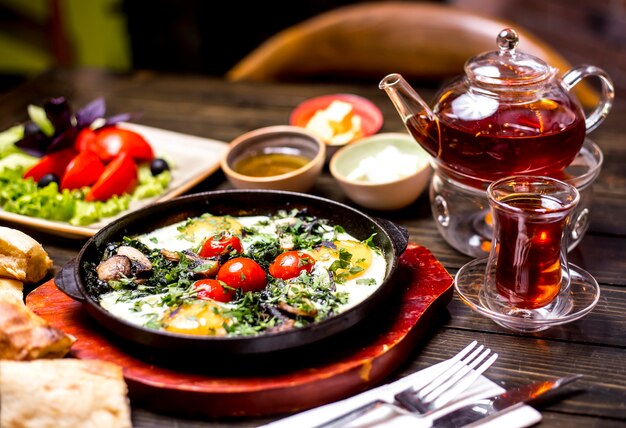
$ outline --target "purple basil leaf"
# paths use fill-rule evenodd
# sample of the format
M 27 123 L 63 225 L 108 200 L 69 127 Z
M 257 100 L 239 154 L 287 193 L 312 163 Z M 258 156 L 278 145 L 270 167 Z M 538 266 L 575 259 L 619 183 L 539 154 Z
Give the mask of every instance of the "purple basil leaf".
M 104 125 L 102 126 L 109 126 L 114 125 L 121 122 L 127 122 L 131 120 L 132 119 L 136 119 L 137 114 L 127 113 L 119 113 L 121 114 L 114 115 L 107 118 Z
M 103 98 L 97 98 L 89 103 L 81 109 L 76 113 L 77 125 L 80 129 L 81 128 L 88 126 L 95 120 L 99 118 L 103 118 L 105 114 L 106 108 L 105 102 Z
M 29 120 L 29 121 L 24 122 L 23 127 L 24 125 L 24 137 L 34 134 L 38 132 L 41 132 L 39 128 L 34 122 Z
M 27 135 L 23 138 L 15 143 L 15 145 L 28 154 L 38 157 L 42 157 L 46 152 L 49 140 L 47 136 L 40 131 L 36 131 L 38 132 L 31 133 Z
M 48 146 L 46 153 L 50 153 L 58 151 L 64 149 L 72 147 L 79 131 L 78 127 L 72 127 L 67 129 L 60 134 L 56 135 L 52 140 Z
M 71 127 L 72 112 L 69 104 L 62 96 L 57 98 L 52 98 L 46 101 L 43 107 L 46 113 L 46 115 L 54 127 L 55 135 L 56 135 Z

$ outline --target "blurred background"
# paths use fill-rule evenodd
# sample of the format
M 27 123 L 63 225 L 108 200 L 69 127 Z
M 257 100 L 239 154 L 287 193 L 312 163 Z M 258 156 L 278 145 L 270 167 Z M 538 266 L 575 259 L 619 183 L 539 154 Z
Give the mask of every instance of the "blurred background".
M 28 78 L 52 67 L 93 67 L 119 71 L 148 70 L 221 76 L 239 60 L 265 40 L 281 30 L 315 15 L 341 6 L 362 2 L 346 0 L 298 0 L 293 2 L 265 1 L 234 1 L 222 2 L 195 0 L 0 0 L 0 92 L 6 91 Z M 548 43 L 573 64 L 589 63 L 604 68 L 615 81 L 618 94 L 626 88 L 626 0 L 439 0 L 472 11 L 517 23 Z

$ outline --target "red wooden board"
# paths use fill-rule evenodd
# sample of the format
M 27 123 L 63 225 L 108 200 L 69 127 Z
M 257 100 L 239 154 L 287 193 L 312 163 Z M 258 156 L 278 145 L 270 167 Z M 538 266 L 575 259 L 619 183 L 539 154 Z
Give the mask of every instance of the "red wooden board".
M 428 249 L 411 243 L 401 257 L 396 277 L 398 294 L 383 305 L 375 319 L 365 321 L 339 337 L 320 344 L 314 344 L 299 357 L 288 357 L 278 354 L 269 359 L 273 364 L 250 360 L 245 374 L 237 373 L 237 369 L 213 365 L 213 370 L 193 370 L 188 361 L 182 361 L 176 366 L 159 363 L 158 355 L 131 351 L 97 325 L 81 307 L 80 303 L 73 300 L 57 289 L 51 280 L 27 295 L 26 304 L 52 325 L 77 338 L 70 355 L 82 359 L 101 359 L 123 366 L 131 402 L 158 412 L 215 417 L 236 416 L 263 416 L 294 412 L 324 404 L 352 395 L 381 382 L 403 362 L 430 328 L 436 311 L 449 303 L 452 295 L 452 278 Z

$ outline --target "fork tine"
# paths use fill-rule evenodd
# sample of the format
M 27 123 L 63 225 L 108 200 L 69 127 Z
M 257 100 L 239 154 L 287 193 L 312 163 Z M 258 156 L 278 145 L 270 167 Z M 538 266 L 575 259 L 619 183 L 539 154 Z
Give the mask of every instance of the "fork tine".
M 420 386 L 415 385 L 395 395 L 396 400 L 402 404 L 405 408 L 424 413 L 449 402 L 466 389 L 489 367 L 494 363 L 498 356 L 495 352 L 487 361 L 483 362 L 491 352 L 482 345 L 465 357 L 477 343 L 473 342 L 472 348 L 468 347 L 451 359 L 443 371 L 439 371 L 436 376 L 429 378 L 427 382 L 422 382 Z M 477 370 L 476 367 L 482 362 L 481 366 Z
M 454 385 L 449 389 L 433 400 L 432 404 L 435 408 L 441 406 L 447 403 L 464 391 L 481 376 L 483 372 L 487 370 L 495 361 L 498 357 L 498 353 L 495 353 L 478 368 L 469 374 L 463 377 Z
M 429 403 L 436 399 L 446 391 L 453 387 L 456 383 L 461 381 L 468 373 L 484 360 L 492 351 L 489 349 L 485 349 L 482 353 L 472 360 L 467 358 L 458 364 L 458 370 L 444 382 L 440 382 L 440 385 L 435 389 L 421 395 L 424 402 Z M 483 371 L 487 368 L 486 366 Z
M 462 360 L 454 362 L 452 366 L 439 376 L 427 385 L 419 390 L 416 390 L 415 393 L 421 398 L 422 398 L 429 394 L 438 387 L 448 380 L 454 377 L 459 371 L 463 371 L 467 366 L 468 362 L 473 360 L 485 347 L 481 344 L 477 349 L 472 352 L 469 356 Z
M 422 377 L 412 385 L 412 389 L 416 391 L 420 390 L 446 373 L 452 368 L 462 359 L 477 345 L 477 341 L 474 340 L 463 349 L 459 352 L 453 357 L 447 360 L 441 365 L 439 370 L 434 370 Z
M 455 365 L 456 372 L 452 374 L 446 382 L 437 389 L 438 393 L 435 393 L 434 388 L 421 394 L 422 397 L 433 394 L 433 398 L 427 401 L 431 401 L 458 381 L 487 357 L 491 351 L 490 349 L 486 349 L 480 355 L 476 355 L 485 348 L 482 346 L 471 355 Z M 443 382 L 439 382 L 441 385 Z

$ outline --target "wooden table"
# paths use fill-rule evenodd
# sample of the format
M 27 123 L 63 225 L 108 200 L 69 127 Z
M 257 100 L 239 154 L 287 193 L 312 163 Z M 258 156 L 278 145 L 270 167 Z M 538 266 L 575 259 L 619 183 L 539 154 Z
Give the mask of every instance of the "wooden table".
M 600 301 L 594 310 L 581 320 L 534 334 L 521 334 L 510 331 L 475 313 L 455 296 L 429 336 L 391 380 L 429 366 L 448 357 L 471 339 L 476 339 L 497 351 L 501 356 L 487 374 L 490 379 L 507 386 L 552 377 L 580 373 L 585 376 L 570 388 L 575 392 L 561 400 L 542 407 L 543 426 L 617 427 L 626 425 L 626 184 L 626 108 L 618 104 L 605 122 L 590 136 L 604 151 L 605 160 L 600 177 L 595 181 L 591 226 L 580 245 L 570 253 L 570 260 L 596 276 L 602 291 Z M 385 119 L 382 131 L 405 131 L 388 97 L 374 85 L 358 86 L 321 84 L 297 85 L 234 84 L 206 77 L 161 75 L 143 72 L 130 75 L 112 75 L 93 70 L 66 70 L 47 73 L 0 97 L 0 130 L 26 119 L 26 108 L 29 103 L 39 104 L 48 97 L 64 95 L 77 107 L 99 96 L 105 97 L 109 113 L 142 111 L 143 115 L 136 122 L 169 130 L 227 141 L 247 131 L 264 126 L 286 124 L 291 110 L 304 99 L 325 93 L 344 92 L 358 93 L 373 100 L 383 111 Z M 413 241 L 429 248 L 452 274 L 471 259 L 449 246 L 438 233 L 431 215 L 428 197 L 426 192 L 410 207 L 397 212 L 383 213 L 385 217 L 408 228 Z M 181 419 L 160 415 L 141 409 L 134 409 L 133 418 L 136 427 L 205 427 L 255 426 L 275 418 L 211 422 Z M 23 229 L 44 244 L 58 269 L 77 254 L 83 242 L 46 235 L 33 230 Z M 325 170 L 311 193 L 350 204 L 329 173 Z M 230 188 L 221 172 L 217 172 L 192 191 Z M 427 96 L 434 94 L 432 89 L 423 93 Z

